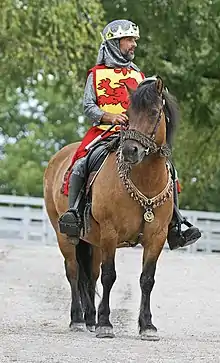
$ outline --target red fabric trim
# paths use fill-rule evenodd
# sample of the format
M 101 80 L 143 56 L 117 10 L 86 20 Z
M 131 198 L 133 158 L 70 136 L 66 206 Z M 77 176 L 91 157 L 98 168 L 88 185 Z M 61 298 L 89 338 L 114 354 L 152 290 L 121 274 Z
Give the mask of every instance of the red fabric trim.
M 140 72 L 143 79 L 145 79 L 146 78 L 143 72 Z
M 92 74 L 93 72 L 93 86 L 96 94 L 96 98 L 98 97 L 97 93 L 96 82 L 96 70 L 98 69 L 102 69 L 109 68 L 104 65 L 97 65 L 88 70 L 87 74 L 87 78 L 91 72 Z
M 88 70 L 87 75 L 87 76 L 92 72 L 96 71 L 96 69 L 101 69 L 110 68 L 104 65 L 97 65 L 93 67 Z
M 181 185 L 178 179 L 176 181 L 177 190 L 178 194 L 181 193 L 181 188 L 182 190 Z

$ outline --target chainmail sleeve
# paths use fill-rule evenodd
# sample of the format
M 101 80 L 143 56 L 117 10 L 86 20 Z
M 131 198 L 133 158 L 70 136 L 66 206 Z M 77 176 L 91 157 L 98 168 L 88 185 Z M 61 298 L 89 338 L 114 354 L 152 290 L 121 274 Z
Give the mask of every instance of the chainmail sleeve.
M 100 121 L 104 113 L 97 105 L 97 101 L 93 83 L 93 75 L 94 74 L 90 73 L 87 79 L 86 85 L 85 86 L 83 102 L 84 114 L 92 121 L 94 126 L 100 124 Z

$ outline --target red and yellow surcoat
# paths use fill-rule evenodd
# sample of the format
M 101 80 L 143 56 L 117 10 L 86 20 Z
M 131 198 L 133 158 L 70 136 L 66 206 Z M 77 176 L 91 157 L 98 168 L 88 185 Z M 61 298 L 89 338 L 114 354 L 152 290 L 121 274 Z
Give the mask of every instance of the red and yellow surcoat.
M 116 114 L 120 114 L 124 112 L 128 109 L 129 103 L 128 91 L 127 90 L 126 85 L 132 89 L 136 89 L 138 85 L 144 78 L 144 74 L 133 69 L 127 68 L 110 68 L 103 65 L 98 65 L 89 70 L 88 74 L 93 73 L 93 77 L 94 87 L 96 94 L 97 100 L 97 104 L 103 111 L 112 113 Z

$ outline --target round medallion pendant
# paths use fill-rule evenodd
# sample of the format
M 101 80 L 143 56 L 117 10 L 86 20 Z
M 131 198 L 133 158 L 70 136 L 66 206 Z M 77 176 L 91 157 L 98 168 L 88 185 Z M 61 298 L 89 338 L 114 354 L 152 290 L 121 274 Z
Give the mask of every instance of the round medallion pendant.
M 154 219 L 155 217 L 153 211 L 150 209 L 146 210 L 146 211 L 143 216 L 145 221 L 149 223 L 151 223 Z

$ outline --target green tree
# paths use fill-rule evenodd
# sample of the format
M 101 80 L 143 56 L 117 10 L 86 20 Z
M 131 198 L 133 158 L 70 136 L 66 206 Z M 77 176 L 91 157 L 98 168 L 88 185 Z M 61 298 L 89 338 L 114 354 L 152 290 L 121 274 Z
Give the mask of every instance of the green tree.
M 42 175 L 47 162 L 54 153 L 64 145 L 80 138 L 85 125 L 79 123 L 79 117 L 82 113 L 82 93 L 87 71 L 96 55 L 97 48 L 100 42 L 99 32 L 101 28 L 102 8 L 99 1 L 76 0 L 62 1 L 57 0 L 43 1 L 39 0 L 19 1 L 3 0 L 0 5 L 0 42 L 1 46 L 0 69 L 1 76 L 0 83 L 0 126 L 1 140 L 0 171 L 1 188 L 0 193 L 14 193 L 21 194 L 42 195 Z
M 48 82 L 47 87 L 39 81 L 36 87 L 31 89 L 26 89 L 22 93 L 19 89 L 11 98 L 6 108 L 2 110 L 0 118 L 4 137 L 1 145 L 0 176 L 1 184 L 0 193 L 14 193 L 22 195 L 27 194 L 38 196 L 42 196 L 42 178 L 45 167 L 53 154 L 66 144 L 80 139 L 86 127 L 85 123 L 79 123 L 82 112 L 81 101 L 79 98 L 80 91 L 76 86 L 72 92 L 67 93 L 66 86 L 57 85 L 55 81 L 53 80 Z
M 86 71 L 91 60 L 98 45 L 99 40 L 97 36 L 100 30 L 100 20 L 102 17 L 102 8 L 99 1 L 78 0 L 17 0 L 13 1 L 9 0 L 2 0 L 0 6 L 0 38 L 1 50 L 0 71 L 3 76 L 4 73 L 3 86 L 13 84 L 19 87 L 26 85 L 26 80 L 36 80 L 38 73 L 42 71 L 45 74 L 52 74 L 60 79 L 61 84 L 67 76 L 69 72 L 78 79 L 82 80 L 82 73 Z

